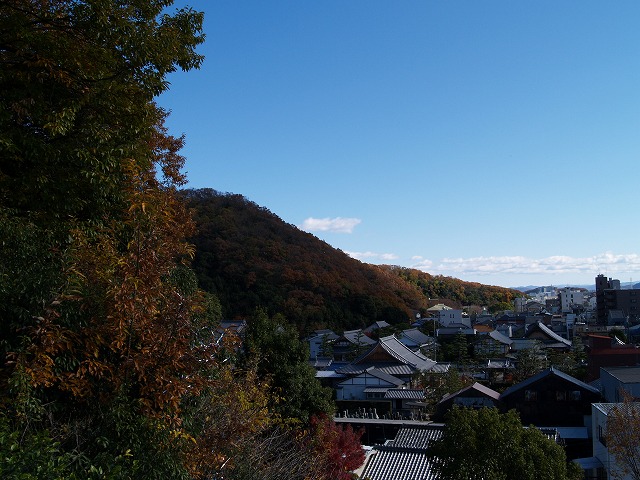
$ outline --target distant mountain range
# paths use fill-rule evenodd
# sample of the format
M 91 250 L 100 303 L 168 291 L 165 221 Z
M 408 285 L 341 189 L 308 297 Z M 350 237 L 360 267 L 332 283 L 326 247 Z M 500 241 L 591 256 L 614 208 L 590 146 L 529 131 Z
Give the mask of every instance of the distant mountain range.
M 595 283 L 593 284 L 585 284 L 581 285 L 575 284 L 564 284 L 548 286 L 537 286 L 531 285 L 527 286 L 511 287 L 512 289 L 527 293 L 548 288 L 548 289 L 569 287 L 576 288 L 582 288 L 586 289 L 590 291 L 595 291 Z M 640 283 L 626 282 L 621 282 L 621 289 L 640 289 Z
M 201 287 L 219 298 L 226 318 L 247 318 L 260 306 L 271 314 L 282 313 L 304 333 L 319 328 L 351 329 L 364 327 L 379 319 L 391 323 L 406 323 L 432 305 L 435 299 L 446 299 L 458 305 L 491 306 L 512 301 L 520 292 L 510 289 L 463 281 L 449 277 L 431 275 L 422 271 L 400 267 L 372 265 L 361 262 L 312 235 L 284 222 L 273 213 L 240 195 L 220 193 L 211 189 L 183 191 L 184 196 L 193 212 L 198 232 L 192 240 L 197 249 L 193 265 Z

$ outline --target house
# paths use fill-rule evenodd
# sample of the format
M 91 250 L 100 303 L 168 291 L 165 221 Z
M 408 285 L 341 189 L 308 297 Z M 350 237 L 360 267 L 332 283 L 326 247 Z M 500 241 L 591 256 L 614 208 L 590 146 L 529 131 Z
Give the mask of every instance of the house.
M 511 352 L 516 353 L 522 350 L 533 349 L 541 350 L 541 343 L 539 340 L 535 339 L 518 338 L 514 338 L 511 347 Z
M 413 351 L 434 350 L 435 339 L 432 337 L 425 334 L 415 327 L 411 329 L 404 330 L 397 336 L 399 341 Z
M 390 335 L 381 338 L 358 358 L 337 370 L 338 373 L 348 375 L 358 375 L 370 367 L 375 367 L 383 372 L 396 377 L 407 383 L 411 381 L 414 374 L 418 372 L 446 372 L 449 366 L 440 364 L 428 358 L 419 352 L 413 352 L 394 336 Z
M 332 343 L 341 337 L 328 328 L 323 330 L 317 330 L 310 336 L 306 339 L 309 345 L 310 355 L 310 359 L 315 359 L 319 357 L 332 357 Z
M 385 321 L 377 321 L 365 328 L 363 331 L 366 334 L 370 334 L 374 332 L 375 331 L 386 328 L 391 326 L 390 324 Z
M 356 356 L 376 343 L 377 342 L 366 335 L 360 328 L 359 330 L 344 331 L 343 334 L 332 342 L 332 353 L 335 360 L 340 361 L 347 361 L 355 355 Z
M 481 366 L 481 370 L 486 374 L 486 379 L 493 385 L 500 384 L 511 383 L 512 379 L 512 372 L 515 367 L 514 362 L 509 358 L 501 358 L 497 359 L 489 359 Z
M 462 310 L 451 309 L 449 308 L 447 309 L 442 309 L 434 312 L 437 320 L 443 327 L 449 327 L 453 325 L 462 325 L 467 328 L 471 328 L 471 319 L 467 316 L 463 316 Z
M 479 340 L 473 343 L 474 352 L 476 356 L 491 357 L 498 357 L 506 355 L 511 349 L 511 345 L 514 343 L 513 340 L 496 330 L 493 330 L 487 333 L 479 335 Z
M 443 426 L 434 424 L 425 425 L 404 425 L 398 432 L 395 439 L 373 447 L 360 473 L 359 478 L 374 480 L 436 480 L 436 475 L 427 456 L 427 449 L 431 443 L 442 436 Z
M 449 337 L 453 337 L 458 334 L 463 334 L 467 336 L 474 336 L 476 333 L 475 329 L 471 327 L 468 327 L 462 324 L 451 324 L 450 326 L 442 328 L 438 328 L 436 332 L 436 336 L 445 338 Z
M 395 388 L 391 388 L 386 391 L 384 395 L 384 399 L 391 402 L 391 408 L 392 414 L 396 415 L 401 418 L 421 419 L 424 408 L 427 406 L 425 402 L 425 393 L 423 389 Z
M 530 301 L 525 304 L 521 310 L 518 310 L 518 312 L 524 312 L 534 314 L 539 313 L 545 310 L 546 306 L 546 305 L 540 302 L 536 301 Z
M 537 426 L 585 426 L 585 418 L 591 414 L 591 403 L 600 401 L 601 397 L 599 390 L 571 376 L 551 367 L 507 389 L 501 394 L 500 399 L 504 410 L 516 409 L 519 413 L 523 424 L 533 424 Z
M 634 398 L 640 398 L 640 367 L 635 367 L 623 366 L 621 367 L 602 367 L 600 370 L 600 382 L 603 398 L 608 402 L 622 402 L 624 399 L 624 391 Z
M 454 308 L 442 303 L 437 303 L 427 308 L 427 314 L 432 317 L 438 317 L 440 311 L 452 310 Z
M 458 391 L 445 396 L 439 402 L 436 407 L 436 411 L 433 417 L 434 421 L 443 421 L 447 413 L 454 405 L 477 409 L 484 407 L 499 407 L 500 403 L 500 394 L 497 392 L 477 382 Z
M 386 392 L 391 388 L 400 388 L 405 382 L 374 367 L 369 367 L 360 373 L 352 376 L 338 383 L 335 388 L 337 400 L 357 400 L 378 401 L 383 400 Z
M 541 321 L 537 321 L 529 325 L 525 333 L 525 338 L 532 340 L 539 340 L 544 348 L 546 348 L 563 351 L 569 351 L 572 345 L 571 341 L 562 337 L 553 331 Z
M 587 359 L 587 376 L 590 381 L 598 379 L 600 375 L 600 369 L 603 367 L 626 366 L 636 366 L 640 365 L 640 349 L 633 345 L 621 345 L 615 340 L 608 336 L 600 335 L 588 335 L 586 343 Z
M 517 314 L 510 312 L 512 313 L 505 313 L 496 318 L 496 324 L 499 325 L 509 324 L 510 325 L 524 325 L 526 319 L 526 315 L 522 314 Z

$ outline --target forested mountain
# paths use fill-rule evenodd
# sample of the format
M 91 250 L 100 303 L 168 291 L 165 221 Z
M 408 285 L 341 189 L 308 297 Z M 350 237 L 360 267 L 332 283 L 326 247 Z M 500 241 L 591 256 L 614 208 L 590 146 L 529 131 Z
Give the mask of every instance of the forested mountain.
M 449 299 L 457 302 L 462 305 L 471 305 L 486 306 L 490 309 L 505 303 L 511 304 L 516 297 L 522 295 L 520 291 L 497 286 L 490 286 L 475 282 L 467 282 L 451 277 L 439 275 L 432 275 L 415 269 L 393 266 L 381 266 L 380 268 L 387 269 L 394 272 L 410 284 L 418 287 L 423 294 L 430 298 L 436 298 Z
M 183 191 L 194 214 L 198 232 L 193 241 L 196 247 L 194 266 L 202 289 L 218 295 L 226 317 L 242 317 L 250 315 L 257 305 L 266 308 L 271 314 L 282 313 L 303 332 L 322 327 L 341 329 L 359 328 L 378 320 L 396 323 L 406 321 L 427 307 L 427 298 L 448 298 L 463 304 L 490 305 L 511 300 L 517 292 L 499 287 L 491 287 L 441 276 L 432 276 L 418 270 L 362 263 L 314 236 L 284 222 L 269 210 L 250 201 L 241 195 L 216 192 L 211 189 Z

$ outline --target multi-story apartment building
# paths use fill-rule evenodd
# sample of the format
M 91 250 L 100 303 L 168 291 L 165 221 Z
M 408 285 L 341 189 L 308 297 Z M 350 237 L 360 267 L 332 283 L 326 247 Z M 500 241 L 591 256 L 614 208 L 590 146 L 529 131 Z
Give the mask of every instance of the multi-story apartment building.
M 614 317 L 611 313 L 614 312 L 618 314 L 615 317 L 624 319 L 624 321 L 633 324 L 640 322 L 640 289 L 621 289 L 619 280 L 608 278 L 601 274 L 596 277 L 595 282 L 596 289 L 597 321 L 600 324 L 608 324 L 610 317 Z
M 585 296 L 584 292 L 570 287 L 566 287 L 558 290 L 558 296 L 560 301 L 561 311 L 564 313 L 569 313 L 573 312 L 574 308 L 579 306 L 583 306 L 584 302 Z

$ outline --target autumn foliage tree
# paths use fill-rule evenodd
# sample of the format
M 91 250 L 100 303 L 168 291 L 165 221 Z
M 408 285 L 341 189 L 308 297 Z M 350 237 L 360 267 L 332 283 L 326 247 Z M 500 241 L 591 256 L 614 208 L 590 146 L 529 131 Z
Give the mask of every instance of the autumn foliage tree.
M 611 456 L 615 459 L 616 468 L 611 471 L 612 479 L 623 479 L 630 478 L 634 480 L 640 480 L 640 403 L 636 402 L 630 395 L 623 392 L 623 402 L 613 405 L 608 414 L 607 418 L 606 435 L 607 447 Z
M 268 470 L 275 473 L 294 457 L 298 478 L 316 478 L 313 462 L 300 461 L 309 450 L 305 431 L 281 430 L 270 376 L 262 375 L 251 358 L 240 364 L 233 362 L 239 343 L 216 343 L 220 306 L 216 298 L 201 291 L 190 264 L 195 252 L 188 240 L 195 234 L 194 224 L 178 190 L 184 184 L 181 138 L 170 135 L 164 125 L 166 114 L 153 100 L 168 87 L 165 75 L 179 68 L 186 70 L 198 67 L 203 59 L 195 50 L 203 40 L 201 14 L 187 8 L 171 12 L 171 0 L 9 0 L 0 3 L 0 333 L 0 477 L 11 479 L 192 479 L 224 474 L 226 478 L 258 478 Z M 301 456 L 285 455 L 291 445 Z
M 211 380 L 206 374 L 217 360 L 200 334 L 209 322 L 188 263 L 194 252 L 186 239 L 195 231 L 186 210 L 175 192 L 185 179 L 180 172 L 184 159 L 178 154 L 183 139 L 170 136 L 163 125 L 165 114 L 152 99 L 167 88 L 166 75 L 178 68 L 188 70 L 198 66 L 203 58 L 194 51 L 202 41 L 202 14 L 187 9 L 165 14 L 172 1 L 113 1 L 11 0 L 0 3 L 0 250 L 3 260 L 0 270 L 1 364 L 2 426 L 21 448 L 39 446 L 39 457 L 53 477 L 104 478 L 185 478 L 190 472 L 190 437 L 184 426 L 184 402 L 204 391 Z M 3 454 L 0 466 L 4 478 L 9 466 L 19 478 L 47 478 L 27 460 Z
M 348 480 L 352 478 L 350 473 L 364 464 L 365 455 L 360 440 L 365 430 L 354 431 L 350 424 L 343 426 L 339 425 L 325 415 L 311 417 L 312 440 L 311 444 L 313 454 L 318 460 L 318 480 Z

